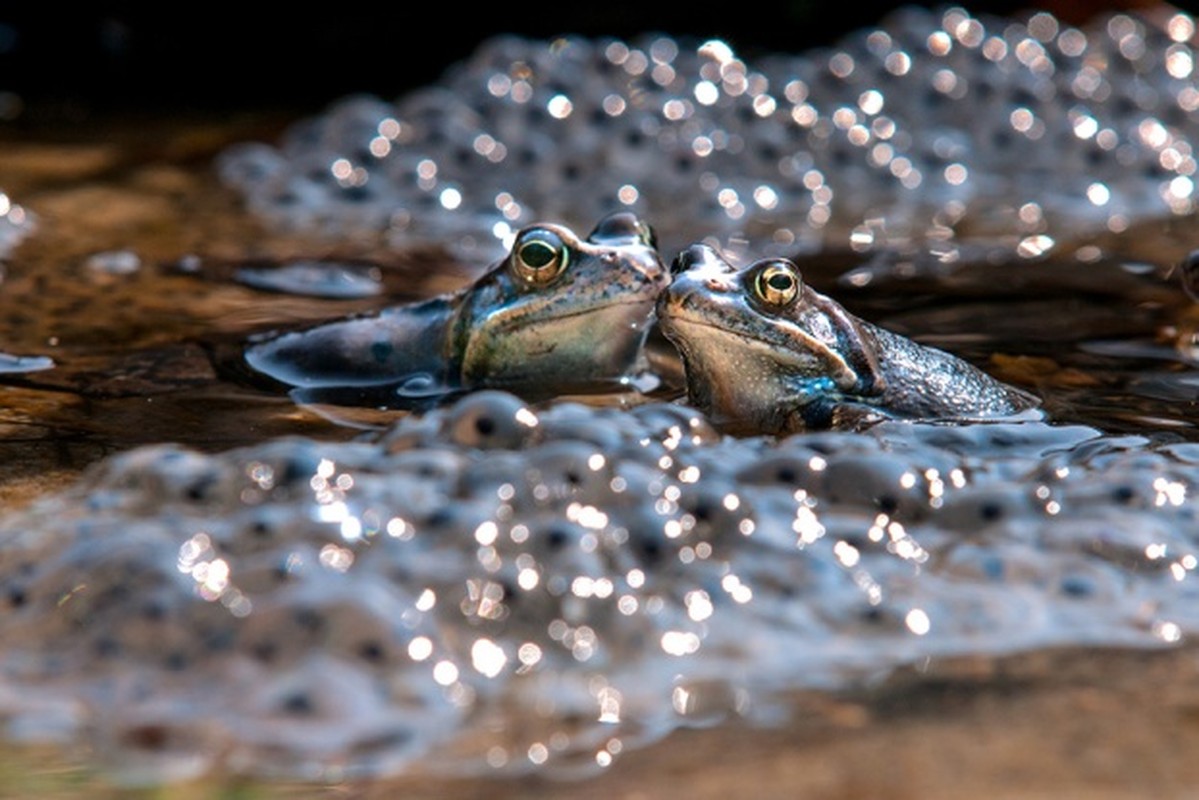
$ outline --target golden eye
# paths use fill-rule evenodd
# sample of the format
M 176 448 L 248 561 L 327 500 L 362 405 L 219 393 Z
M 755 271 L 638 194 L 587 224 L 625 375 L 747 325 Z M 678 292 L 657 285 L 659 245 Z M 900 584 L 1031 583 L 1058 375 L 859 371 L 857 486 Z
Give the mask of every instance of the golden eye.
M 549 283 L 565 269 L 568 261 L 568 249 L 557 234 L 547 229 L 535 228 L 521 233 L 514 246 L 511 262 L 515 275 L 526 282 L 541 285 Z
M 753 289 L 758 298 L 767 305 L 781 307 L 789 304 L 794 301 L 800 292 L 801 280 L 798 271 L 790 262 L 779 260 L 768 263 L 759 270 L 753 282 Z

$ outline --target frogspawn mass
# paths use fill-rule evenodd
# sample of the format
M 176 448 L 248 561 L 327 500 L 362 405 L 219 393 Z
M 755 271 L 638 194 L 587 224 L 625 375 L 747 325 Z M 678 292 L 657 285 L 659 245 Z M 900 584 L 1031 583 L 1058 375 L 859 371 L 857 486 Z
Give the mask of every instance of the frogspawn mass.
M 705 236 L 724 244 L 744 240 L 760 255 L 851 245 L 858 249 L 922 242 L 940 261 L 952 262 L 995 245 L 1033 257 L 1053 247 L 1057 236 L 1092 230 L 1122 231 L 1139 218 L 1193 210 L 1198 93 L 1193 78 L 1194 21 L 1164 6 L 1151 16 L 1105 15 L 1078 29 L 1042 12 L 1021 21 L 972 16 L 962 9 L 898 11 L 876 29 L 853 34 L 823 50 L 747 61 L 720 40 L 692 44 L 661 35 L 634 41 L 496 39 L 447 74 L 442 82 L 390 102 L 360 95 L 294 126 L 278 146 L 248 144 L 222 157 L 221 174 L 244 194 L 251 209 L 280 225 L 340 233 L 378 229 L 402 242 L 430 241 L 498 253 L 522 225 L 556 219 L 582 230 L 611 210 L 631 210 L 656 227 L 669 254 Z

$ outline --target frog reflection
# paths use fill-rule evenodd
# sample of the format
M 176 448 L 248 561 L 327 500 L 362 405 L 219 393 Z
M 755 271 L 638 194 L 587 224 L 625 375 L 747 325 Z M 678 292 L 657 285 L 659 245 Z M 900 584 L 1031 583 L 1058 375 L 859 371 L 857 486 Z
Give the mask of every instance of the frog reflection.
M 302 400 L 407 407 L 460 391 L 486 387 L 500 388 L 533 397 L 610 390 L 638 367 L 642 346 L 653 317 L 656 297 L 669 280 L 650 227 L 630 213 L 617 213 L 604 218 L 584 241 L 563 225 L 541 224 L 523 229 L 516 237 L 511 252 L 472 285 L 449 295 L 283 335 L 249 346 L 244 357 L 254 369 L 297 390 L 292 394 Z
M 683 357 L 690 401 L 728 428 L 776 434 L 823 427 L 858 427 L 886 417 L 965 420 L 1011 415 L 1039 405 L 1036 397 L 993 379 L 961 359 L 867 323 L 804 284 L 796 265 L 784 259 L 767 259 L 737 271 L 710 247 L 695 244 L 675 260 L 673 282 L 658 302 L 659 325 Z

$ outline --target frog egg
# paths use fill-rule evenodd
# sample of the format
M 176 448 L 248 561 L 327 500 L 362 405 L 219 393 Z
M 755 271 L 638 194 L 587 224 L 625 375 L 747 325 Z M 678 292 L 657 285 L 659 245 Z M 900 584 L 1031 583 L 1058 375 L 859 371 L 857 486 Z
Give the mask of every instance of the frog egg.
M 388 472 L 402 480 L 426 484 L 440 489 L 447 490 L 452 487 L 460 472 L 468 462 L 468 458 L 463 452 L 443 445 L 403 451 L 390 456 L 385 465 Z M 443 428 L 446 423 L 444 419 L 439 421 Z
M 97 726 L 96 750 L 102 761 L 110 766 L 114 779 L 128 784 L 194 780 L 200 778 L 214 768 L 225 745 L 220 732 L 207 725 L 198 725 L 192 716 L 184 716 L 156 697 L 113 697 L 109 695 L 102 710 L 105 726 Z
M 169 673 L 196 672 L 231 650 L 235 637 L 235 622 L 228 610 L 219 605 L 192 598 L 190 602 L 172 613 L 165 603 L 159 604 L 149 601 L 128 610 L 128 614 L 118 619 L 98 619 L 94 621 L 95 629 L 81 643 L 88 649 L 80 654 L 84 660 L 115 665 L 135 664 L 158 669 Z
M 290 192 L 295 196 L 289 201 L 298 207 L 304 200 L 314 205 L 328 198 L 331 192 L 337 188 L 337 178 L 334 173 L 334 163 L 342 156 L 338 150 L 314 149 L 299 153 L 289 158 L 289 166 L 287 170 L 274 173 L 264 185 L 264 190 L 273 194 L 283 201 L 283 192 Z
M 238 488 L 232 475 L 215 459 L 173 445 L 164 445 L 134 451 L 105 463 L 93 474 L 92 483 L 96 490 L 121 493 L 121 503 L 159 505 L 164 502 L 180 502 L 200 506 L 225 502 L 236 495 Z
M 382 229 L 388 222 L 394 212 L 393 206 L 398 202 L 398 193 L 383 180 L 371 180 L 370 174 L 363 171 L 359 174 L 360 167 L 354 168 L 351 163 L 338 159 L 330 169 L 337 170 L 344 164 L 344 168 L 355 175 L 328 188 L 328 200 L 331 205 L 328 216 L 350 230 L 357 229 L 367 230 Z
M 1137 127 L 1148 113 L 1184 130 L 1188 123 L 1179 101 L 1187 81 L 1168 75 L 1162 54 L 1174 43 L 1154 30 L 1144 33 L 1144 53 L 1129 59 L 1107 31 L 1093 30 L 1085 57 L 1059 43 L 1046 46 L 1043 59 L 1025 64 L 1041 45 L 1025 26 L 1006 20 L 973 20 L 981 32 L 991 25 L 988 43 L 1003 41 L 1004 54 L 952 32 L 948 48 L 932 50 L 928 33 L 940 24 L 935 14 L 919 22 L 892 20 L 876 34 L 854 33 L 827 49 L 796 57 L 768 57 L 744 66 L 748 91 L 719 90 L 709 103 L 695 96 L 701 80 L 718 87 L 720 61 L 659 36 L 628 44 L 558 39 L 553 44 L 507 39 L 484 45 L 470 64 L 452 70 L 426 101 L 420 91 L 399 100 L 401 123 L 383 160 L 431 153 L 444 177 L 454 175 L 454 158 L 436 150 L 452 140 L 468 160 L 477 136 L 504 146 L 504 179 L 491 166 L 491 155 L 453 178 L 459 192 L 480 197 L 478 209 L 502 191 L 516 196 L 519 206 L 575 220 L 611 206 L 611 188 L 632 187 L 661 230 L 681 227 L 680 240 L 695 238 L 697 219 L 724 233 L 751 227 L 753 237 L 769 239 L 781 228 L 818 246 L 821 238 L 788 221 L 807 212 L 783 203 L 775 220 L 768 209 L 749 209 L 740 225 L 717 208 L 696 214 L 703 192 L 690 166 L 706 174 L 773 182 L 779 159 L 804 158 L 802 174 L 815 168 L 837 193 L 836 214 L 847 225 L 863 215 L 885 216 L 891 236 L 921 235 L 936 209 L 986 195 L 1018 207 L 1034 196 L 1069 219 L 1104 220 L 1082 196 L 1093 181 L 1107 184 L 1114 193 L 1110 213 L 1127 214 L 1162 208 L 1157 177 L 1128 176 L 1120 160 L 1144 156 L 1144 169 L 1152 168 L 1158 152 L 1137 143 Z M 321 149 L 366 164 L 360 144 L 389 108 L 362 98 L 291 134 L 288 157 Z M 1094 137 L 1076 135 L 1065 115 L 1081 107 L 1122 138 L 1119 154 L 1103 172 L 1079 172 L 1072 160 Z M 961 153 L 952 163 L 911 148 L 968 130 L 1000 145 Z M 485 237 L 498 220 L 493 215 L 441 229 L 445 236 Z M 691 145 L 699 131 L 728 138 L 699 164 Z M 531 134 L 552 144 L 512 171 L 512 154 L 526 148 Z M 869 140 L 845 150 L 847 114 L 852 114 Z M 798 135 L 783 148 L 773 147 L 771 132 L 779 122 Z M 1011 114 L 1024 110 L 1037 121 L 1035 131 L 1013 128 Z M 823 197 L 812 222 L 819 228 L 830 221 L 831 204 Z M 963 167 L 968 178 L 948 182 L 939 176 L 951 167 Z M 874 144 L 883 140 L 892 153 L 869 160 Z M 902 181 L 889 167 L 901 158 L 908 161 Z M 868 89 L 883 98 L 883 107 L 861 101 Z M 1182 209 L 1188 198 L 1164 198 L 1171 208 Z M 612 185 L 598 192 L 592 179 L 603 176 Z M 1122 212 L 1125 190 L 1140 196 Z M 1053 174 L 1056 190 L 1044 190 L 1044 175 Z M 593 187 L 590 192 L 568 192 L 571 184 Z M 670 169 L 672 162 L 689 166 L 680 176 Z M 758 70 L 773 93 L 766 100 Z M 1046 220 L 1056 226 L 1058 218 L 1047 208 Z M 772 151 L 756 158 L 755 145 Z
M 245 198 L 250 211 L 263 217 L 266 221 L 282 230 L 302 230 L 316 225 L 327 198 L 326 188 L 310 180 L 308 176 L 295 173 L 290 166 L 287 170 L 270 176 Z
M 564 218 L 581 227 L 585 227 L 584 220 L 596 220 L 614 212 L 629 211 L 644 219 L 654 218 L 652 201 L 620 175 L 608 172 L 585 177 L 589 187 L 587 192 L 578 192 L 571 196 L 569 205 L 549 206 L 547 201 L 541 201 L 542 207 L 557 207 Z
M 515 509 L 536 506 L 531 487 L 522 478 L 525 472 L 526 462 L 523 452 L 489 451 L 486 458 L 473 461 L 463 467 L 457 482 L 455 493 L 460 496 L 492 500 L 509 504 Z
M 1031 425 L 1023 423 L 996 422 L 984 424 L 953 426 L 916 424 L 907 426 L 907 432 L 914 441 L 950 456 L 965 458 L 971 455 L 984 454 L 991 463 L 1001 467 L 1005 458 L 1042 458 L 1053 453 L 1069 453 L 1073 457 L 1094 452 L 1084 443 L 1095 439 L 1097 446 L 1105 450 L 1110 449 L 1109 444 L 1098 438 L 1100 433 L 1096 429 L 1084 426 L 1067 426 Z
M 541 49 L 538 43 L 519 36 L 508 34 L 499 34 L 484 41 L 463 61 L 453 67 L 447 77 L 451 84 L 460 88 L 473 86 L 497 73 L 507 74 L 517 65 L 533 62 L 536 56 L 534 52 Z
M 289 162 L 297 158 L 303 158 L 313 151 L 320 149 L 327 148 L 323 133 L 327 116 L 323 115 L 299 120 L 289 125 L 282 135 L 279 144 L 280 151 Z
M 544 515 L 532 519 L 524 543 L 524 548 L 542 567 L 548 590 L 557 596 L 570 590 L 570 584 L 575 576 L 600 576 L 606 573 L 600 540 L 595 531 L 578 522 L 555 515 Z
M 645 175 L 659 173 L 661 154 L 658 147 L 658 136 L 661 124 L 654 113 L 631 109 L 617 117 L 603 122 L 607 135 L 600 145 L 603 160 L 608 171 L 623 181 L 633 184 L 648 183 L 644 181 Z
M 431 538 L 439 536 L 454 537 L 454 541 L 468 546 L 472 541 L 468 538 L 463 538 L 465 534 L 475 531 L 479 525 L 490 516 L 486 507 L 481 507 L 454 497 L 450 490 L 439 492 L 436 497 L 419 498 L 414 502 L 404 501 L 398 508 L 403 519 L 413 526 L 419 535 L 427 535 Z
M 866 508 L 877 509 L 885 514 L 906 517 L 917 515 L 928 508 L 928 486 L 922 472 L 904 460 L 884 455 L 864 456 L 841 456 L 830 459 L 823 473 L 823 484 L 830 502 Z
M 1040 510 L 1033 502 L 1027 489 L 1016 486 L 1006 485 L 984 486 L 966 486 L 968 487 L 947 494 L 941 507 L 937 509 L 935 516 L 937 523 L 951 529 L 969 533 L 982 531 L 993 525 L 1020 525 L 1022 520 L 1034 520 Z
M 57 550 L 48 548 L 40 553 L 32 552 L 7 552 L 0 559 L 0 606 L 8 622 L 13 622 L 23 609 L 32 604 L 37 598 L 31 595 L 30 586 L 39 578 L 39 564 L 44 570 Z
M 316 131 L 305 132 L 304 136 L 310 142 L 317 137 L 320 144 L 332 150 L 341 151 L 357 161 L 369 161 L 371 141 L 380 135 L 380 124 L 394 114 L 394 106 L 376 97 L 368 95 L 354 95 L 336 101 L 321 118 L 321 124 Z
M 686 406 L 667 403 L 648 403 L 633 407 L 631 414 L 645 429 L 647 434 L 660 441 L 686 441 L 692 444 L 711 444 L 721 441 L 722 436 L 701 412 Z
M 217 160 L 218 175 L 225 184 L 244 192 L 258 191 L 265 182 L 285 172 L 289 165 L 277 149 L 261 143 L 242 143 L 233 146 L 221 153 Z
M 1072 550 L 1123 569 L 1147 575 L 1156 574 L 1179 579 L 1177 558 L 1192 551 L 1193 546 L 1187 537 L 1178 535 L 1178 520 L 1169 515 L 1145 515 L 1118 509 L 1106 509 L 1096 514 L 1094 508 L 1091 513 L 1081 512 L 1054 521 L 1052 538 L 1043 534 L 1040 541 L 1044 547 L 1064 551 Z
M 655 576 L 673 576 L 680 567 L 679 553 L 681 548 L 689 545 L 682 527 L 673 514 L 663 514 L 656 504 L 647 502 L 640 505 L 632 505 L 622 512 L 623 527 L 627 530 L 627 546 L 620 552 L 620 559 L 631 562 L 624 567 L 640 569 L 649 581 Z
M 127 669 L 132 665 L 153 671 L 176 674 L 194 671 L 217 655 L 228 651 L 232 643 L 232 616 L 220 603 L 209 603 L 195 596 L 187 586 L 169 586 L 170 576 L 147 577 L 145 567 L 130 569 L 126 560 L 95 571 L 102 578 L 87 589 L 74 589 L 77 596 L 94 588 L 96 597 L 90 606 L 70 595 L 58 594 L 59 599 L 67 598 L 63 606 L 76 605 L 68 613 L 58 612 L 44 616 L 35 637 L 40 643 L 37 648 L 66 664 L 90 665 L 91 669 Z M 104 577 L 104 573 L 126 567 L 125 583 L 115 583 Z M 6 639 L 15 642 L 23 638 L 19 628 L 6 630 Z M 46 626 L 46 619 L 57 619 L 58 625 Z
M 890 597 L 876 603 L 870 601 L 862 591 L 844 590 L 833 597 L 824 596 L 814 610 L 819 623 L 838 636 L 858 637 L 873 642 L 873 647 L 886 647 L 897 649 L 896 637 L 907 637 L 911 632 L 905 621 L 909 611 Z
M 362 770 L 399 769 L 418 756 L 460 718 L 461 710 L 446 700 L 432 678 L 409 673 L 385 685 L 351 665 L 332 658 L 315 656 L 292 668 L 248 674 L 235 703 L 232 698 L 220 709 L 220 719 L 236 737 L 225 759 L 232 770 L 247 770 L 267 759 L 281 774 L 322 775 L 333 766 L 353 774 Z
M 1055 496 L 1065 513 L 1072 513 L 1096 506 L 1112 506 L 1130 509 L 1146 509 L 1156 507 L 1164 494 L 1158 489 L 1169 484 L 1169 478 L 1162 484 L 1163 477 L 1153 472 L 1136 469 L 1113 470 L 1099 480 L 1068 480 L 1056 488 Z
M 761 461 L 766 455 L 768 445 L 761 440 L 755 441 L 751 440 L 745 441 L 730 438 L 724 442 L 725 446 L 713 447 L 711 443 L 697 442 L 686 442 L 677 449 L 678 455 L 674 468 L 679 479 L 689 484 L 719 486 L 723 487 L 725 481 L 734 481 L 737 473 Z
M 710 477 L 702 482 L 680 484 L 677 502 L 677 520 L 685 538 L 693 546 L 701 540 L 719 548 L 714 555 L 710 548 L 700 550 L 699 555 L 704 558 L 725 555 L 724 548 L 737 547 L 752 528 L 747 529 L 743 524 L 746 519 L 753 519 L 752 496 L 744 500 L 737 490 L 737 484 L 729 478 Z
M 999 547 L 964 542 L 947 551 L 945 565 L 947 573 L 962 580 L 987 582 L 999 588 L 1009 604 L 1022 594 L 1027 600 L 1018 604 L 1025 616 L 1022 624 L 1027 625 L 1032 609 L 1028 607 L 1029 591 L 1068 600 L 1075 608 L 1058 607 L 1053 617 L 1085 616 L 1093 612 L 1085 604 L 1115 602 L 1120 593 L 1118 572 L 1082 554 L 1074 557 L 1047 559 L 1044 550 L 1030 543 L 1005 543 Z
M 599 212 L 609 193 L 595 186 L 596 181 L 591 158 L 586 154 L 558 151 L 552 164 L 545 164 L 531 180 L 532 186 L 528 189 L 532 204 L 545 213 L 579 227 L 585 227 L 588 214 Z M 594 187 L 599 197 L 591 196 Z
M 478 574 L 480 569 L 478 540 L 475 534 L 481 522 L 479 515 L 473 515 L 474 527 L 439 527 L 424 521 L 407 521 L 407 530 L 401 535 L 374 538 L 368 549 L 361 551 L 355 561 L 355 568 L 362 573 L 379 579 L 403 594 L 413 594 L 422 599 L 415 612 L 406 610 L 399 616 L 406 626 L 418 625 L 427 609 L 425 602 L 435 600 L 446 590 L 457 590 L 464 581 Z
M 999 550 L 987 543 L 970 540 L 963 540 L 947 550 L 944 563 L 946 575 L 970 581 L 980 581 L 1013 587 L 1019 585 L 1041 581 L 1045 573 L 1046 561 L 1042 552 L 1030 543 L 1011 543 Z
M 1053 575 L 1043 583 L 1045 592 L 1056 600 L 1065 600 L 1063 604 L 1055 603 L 1055 617 L 1061 618 L 1061 625 L 1075 631 L 1082 630 L 1096 623 L 1084 619 L 1092 616 L 1096 608 L 1109 608 L 1119 603 L 1124 590 L 1124 578 L 1119 570 L 1087 558 L 1074 559 L 1053 564 Z
M 413 147 L 418 153 L 449 142 L 468 144 L 473 136 L 479 132 L 482 118 L 478 112 L 463 101 L 457 93 L 444 87 L 433 86 L 416 91 L 406 96 L 391 110 L 398 123 L 397 141 L 401 149 Z
M 563 440 L 545 442 L 527 451 L 524 463 L 524 479 L 533 497 L 543 503 L 551 499 L 562 501 L 571 500 L 586 504 L 604 504 L 610 497 L 611 470 L 604 454 L 585 442 Z
M 139 591 L 166 600 L 166 609 L 177 607 L 181 599 L 171 593 L 178 584 L 177 549 L 154 525 L 130 519 L 122 528 L 100 525 L 94 526 L 90 535 L 67 545 L 54 557 L 19 570 L 13 581 L 9 600 L 21 614 L 34 612 L 22 610 L 54 607 L 59 609 L 52 619 L 69 629 L 73 626 L 86 627 L 91 619 L 118 615 Z
M 578 403 L 560 402 L 540 413 L 539 438 L 544 441 L 570 440 L 589 444 L 602 453 L 613 453 L 620 447 L 628 434 L 628 427 L 599 415 L 594 409 Z
M 814 454 L 789 454 L 785 455 L 766 455 L 761 460 L 746 466 L 736 474 L 737 482 L 757 486 L 777 486 L 783 488 L 812 490 L 823 485 L 822 473 L 825 459 Z
M 570 641 L 563 641 L 563 626 L 589 626 L 592 640 L 578 645 L 592 652 L 607 633 L 619 638 L 624 635 L 616 621 L 621 613 L 617 606 L 619 580 L 609 572 L 595 572 L 595 565 L 586 566 L 582 558 L 538 559 L 527 550 L 506 561 L 502 568 L 483 579 L 469 579 L 464 586 L 448 587 L 440 596 L 439 617 L 446 626 L 460 626 L 464 618 L 472 630 L 503 646 L 508 643 L 535 642 L 543 652 L 556 651 L 562 645 L 574 650 Z M 511 647 L 504 665 L 506 674 L 521 669 L 515 658 L 517 647 Z M 538 527 L 533 535 L 554 534 L 552 522 L 546 527 Z M 594 654 L 587 651 L 585 661 Z M 539 668 L 545 665 L 538 659 Z
M 405 185 L 419 188 L 436 196 L 451 186 L 464 195 L 476 194 L 485 195 L 487 185 L 510 180 L 503 167 L 509 157 L 507 149 L 493 137 L 480 130 L 449 130 L 441 133 L 436 140 L 425 143 L 418 151 L 410 149 L 386 163 L 386 173 Z M 446 204 L 446 210 L 454 210 Z
M 346 592 L 341 582 L 320 571 L 310 571 L 270 599 L 262 599 L 238 627 L 236 638 L 238 650 L 261 664 L 279 665 L 296 663 L 315 651 L 330 654 L 366 669 L 394 669 L 408 663 L 407 648 L 409 634 L 402 632 L 394 623 L 412 603 L 393 588 L 385 588 L 369 578 L 363 580 L 357 596 Z M 385 613 L 376 608 L 383 597 L 393 600 Z
M 525 445 L 534 435 L 538 421 L 537 417 L 522 400 L 506 392 L 491 390 L 473 393 L 454 404 L 443 424 L 443 433 L 453 442 L 461 446 L 482 449 L 516 449 Z
M 313 568 L 312 564 L 319 564 L 319 553 L 300 541 L 284 550 L 283 543 L 276 542 L 271 549 L 248 555 L 239 555 L 233 567 L 237 589 L 251 600 L 251 608 L 255 598 L 265 597 L 284 590 L 299 580 L 305 571 Z

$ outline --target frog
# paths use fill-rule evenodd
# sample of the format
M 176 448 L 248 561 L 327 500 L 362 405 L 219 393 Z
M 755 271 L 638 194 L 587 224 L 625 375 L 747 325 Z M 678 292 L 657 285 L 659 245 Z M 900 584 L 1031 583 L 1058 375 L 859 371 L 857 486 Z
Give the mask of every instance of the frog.
M 302 401 L 398 408 L 424 407 L 474 389 L 499 389 L 535 399 L 554 395 L 602 392 L 627 383 L 644 365 L 642 348 L 653 321 L 656 298 L 669 282 L 669 271 L 658 253 L 654 229 L 630 212 L 616 212 L 601 219 L 585 239 L 560 223 L 535 223 L 518 231 L 508 252 L 473 283 L 451 293 L 253 341 L 243 354 L 252 370 L 292 388 L 292 396 Z
M 784 258 L 761 258 L 738 270 L 716 248 L 696 243 L 678 255 L 672 265 L 672 282 L 657 304 L 658 326 L 682 357 L 688 400 L 728 430 L 778 435 L 825 428 L 861 429 L 887 419 L 928 420 L 959 422 L 1011 417 L 1038 407 L 1040 400 L 1033 394 L 1001 382 L 961 358 L 864 321 L 805 283 L 795 262 Z

